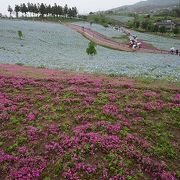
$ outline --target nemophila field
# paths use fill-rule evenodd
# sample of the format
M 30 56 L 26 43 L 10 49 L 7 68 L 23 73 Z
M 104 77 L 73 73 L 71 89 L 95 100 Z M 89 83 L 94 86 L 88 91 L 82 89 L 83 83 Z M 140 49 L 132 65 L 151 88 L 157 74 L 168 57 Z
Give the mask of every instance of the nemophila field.
M 76 32 L 61 24 L 42 22 L 24 21 L 0 20 L 0 40 L 1 44 L 0 49 L 0 63 L 18 64 L 22 64 L 30 66 L 43 67 L 47 67 L 53 69 L 62 69 L 79 71 L 101 73 L 119 75 L 134 77 L 150 77 L 156 79 L 165 79 L 169 81 L 179 81 L 180 74 L 179 69 L 180 65 L 179 56 L 170 55 L 139 53 L 132 53 L 112 50 L 103 47 L 97 46 L 97 55 L 91 59 L 89 57 L 86 53 L 86 49 L 88 46 L 89 41 Z M 172 46 L 179 47 L 176 40 L 172 40 L 172 43 L 170 39 L 153 36 L 141 34 L 142 35 L 137 34 L 138 39 L 143 39 L 156 47 L 168 49 Z M 117 32 L 110 28 L 105 29 L 104 27 L 94 24 L 93 23 L 91 28 L 111 38 L 121 36 L 122 32 Z M 23 38 L 19 39 L 16 31 L 21 30 L 23 34 Z M 80 26 L 90 27 L 89 23 L 79 23 Z M 157 42 L 163 46 L 161 47 L 157 46 L 152 42 Z M 162 47 L 168 45 L 168 48 Z
M 2 179 L 110 179 L 164 179 L 168 180 L 179 179 L 179 143 L 180 91 L 178 83 L 166 83 L 159 81 L 143 81 L 121 77 L 112 77 L 105 75 L 80 73 L 29 67 L 9 65 L 0 65 L 0 170 Z

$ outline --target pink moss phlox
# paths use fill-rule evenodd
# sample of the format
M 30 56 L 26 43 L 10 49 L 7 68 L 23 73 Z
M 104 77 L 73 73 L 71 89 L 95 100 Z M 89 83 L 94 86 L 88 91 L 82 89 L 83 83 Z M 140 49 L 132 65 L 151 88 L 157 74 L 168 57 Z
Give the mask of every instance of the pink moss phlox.
M 10 177 L 14 179 L 39 179 L 40 176 L 44 169 L 46 168 L 47 164 L 45 160 L 41 157 L 37 156 L 33 157 L 21 158 L 16 162 L 16 169 L 12 168 L 10 171 Z
M 52 134 L 58 134 L 59 130 L 58 126 L 54 124 L 52 124 L 48 126 L 48 131 Z
M 33 126 L 29 126 L 28 129 L 27 134 L 29 139 L 33 141 L 38 139 L 38 129 L 37 128 Z
M 64 176 L 62 177 L 68 180 L 80 180 L 80 179 L 77 175 L 76 171 L 71 168 L 72 169 L 69 169 L 63 172 L 62 176 Z
M 118 115 L 119 109 L 118 111 L 118 107 L 112 104 L 107 104 L 103 106 L 103 112 L 105 115 L 114 116 Z
M 97 168 L 95 165 L 88 165 L 84 163 L 79 163 L 75 164 L 75 167 L 77 171 L 83 170 L 84 171 L 85 171 L 86 174 L 92 174 L 96 172 Z
M 56 152 L 62 154 L 64 152 L 62 147 L 61 147 L 59 143 L 52 141 L 51 142 L 46 144 L 45 147 L 45 152 L 48 153 L 55 153 Z
M 154 102 L 148 102 L 144 104 L 144 108 L 147 110 L 151 110 L 149 111 L 154 110 L 162 110 L 165 106 L 163 102 L 161 101 L 158 101 Z
M 145 97 L 157 97 L 159 95 L 155 92 L 151 91 L 145 91 L 144 94 Z
M 28 148 L 26 146 L 22 146 L 18 148 L 18 152 L 22 155 L 23 155 L 28 153 Z
M 15 157 L 6 153 L 1 149 L 0 150 L 0 163 L 7 162 L 16 161 L 17 159 L 17 157 Z
M 45 98 L 45 96 L 43 95 L 38 95 L 37 98 L 38 100 L 43 101 Z
M 31 113 L 28 114 L 27 117 L 28 120 L 31 121 L 35 120 L 36 118 L 35 114 L 31 112 Z
M 150 145 L 148 141 L 138 137 L 132 134 L 128 134 L 125 139 L 126 140 L 129 142 L 136 143 L 138 143 L 142 148 L 146 149 L 150 147 Z
M 117 99 L 115 95 L 111 94 L 108 96 L 109 101 L 113 102 L 117 100 L 115 99 Z
M 173 96 L 172 101 L 177 104 L 180 104 L 180 94 L 177 94 Z

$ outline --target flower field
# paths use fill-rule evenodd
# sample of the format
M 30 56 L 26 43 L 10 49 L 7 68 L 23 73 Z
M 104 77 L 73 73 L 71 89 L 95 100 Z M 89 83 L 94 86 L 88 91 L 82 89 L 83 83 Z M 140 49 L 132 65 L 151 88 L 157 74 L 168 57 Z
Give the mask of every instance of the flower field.
M 89 41 L 79 34 L 73 31 L 67 27 L 60 24 L 42 22 L 24 21 L 0 20 L 0 63 L 4 63 L 15 64 L 19 63 L 30 66 L 41 67 L 45 67 L 53 69 L 60 69 L 100 73 L 120 75 L 132 77 L 137 77 L 141 76 L 146 77 L 150 77 L 156 79 L 165 79 L 171 81 L 180 81 L 180 62 L 178 56 L 156 54 L 136 53 L 130 53 L 121 51 L 117 51 L 98 46 L 97 49 L 97 55 L 91 59 L 89 57 L 86 53 L 86 49 Z M 104 30 L 106 29 L 101 26 L 93 24 L 93 28 L 102 34 L 106 32 L 107 35 L 118 36 L 118 32 L 111 29 Z M 18 29 L 22 31 L 24 35 L 22 40 L 19 39 L 17 33 Z M 85 25 L 83 22 L 81 26 Z
M 154 47 L 165 50 L 170 50 L 171 47 L 176 47 L 174 48 L 180 49 L 180 41 L 177 39 L 163 37 L 155 35 L 151 35 L 146 33 L 143 33 L 132 30 L 128 30 L 131 34 L 137 36 L 138 39 L 143 41 L 149 44 L 152 44 Z M 120 37 L 125 34 L 121 31 L 117 31 L 112 28 L 108 28 L 106 29 L 102 26 L 97 24 L 93 24 L 91 27 L 90 24 L 85 22 L 76 22 L 78 23 L 73 23 L 79 25 L 89 28 L 90 28 L 110 38 L 115 37 Z
M 62 71 L 13 65 L 0 65 L 0 175 L 1 179 L 42 179 L 46 180 L 55 179 L 99 179 L 124 180 L 153 179 L 174 180 L 180 178 L 179 147 L 180 141 L 180 88 L 176 83 L 144 82 L 133 79 L 120 77 L 113 77 L 102 75 L 97 75 Z

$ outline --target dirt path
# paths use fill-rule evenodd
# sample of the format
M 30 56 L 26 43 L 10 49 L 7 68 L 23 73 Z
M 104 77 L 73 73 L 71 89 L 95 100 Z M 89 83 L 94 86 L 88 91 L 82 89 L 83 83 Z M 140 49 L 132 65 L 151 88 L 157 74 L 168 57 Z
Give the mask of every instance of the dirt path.
M 131 52 L 141 52 L 148 53 L 165 54 L 169 54 L 169 51 L 157 49 L 157 48 L 150 47 L 148 44 L 142 41 L 141 40 L 142 46 L 142 48 L 134 49 L 130 48 L 128 44 L 125 44 L 117 42 L 107 38 L 107 37 L 89 28 L 87 28 L 72 24 L 68 24 L 67 26 L 81 34 L 88 39 L 95 42 L 96 44 L 100 45 L 117 50 Z

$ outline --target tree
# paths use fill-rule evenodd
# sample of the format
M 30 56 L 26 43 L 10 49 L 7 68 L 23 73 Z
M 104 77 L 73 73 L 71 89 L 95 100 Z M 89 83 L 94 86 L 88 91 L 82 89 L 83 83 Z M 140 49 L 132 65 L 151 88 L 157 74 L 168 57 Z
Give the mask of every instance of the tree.
M 135 22 L 134 20 L 134 24 L 135 28 L 139 28 L 140 24 L 140 22 L 136 20 Z
M 164 33 L 166 32 L 166 27 L 165 26 L 161 26 L 159 29 L 159 32 Z
M 45 13 L 47 16 L 52 13 L 52 10 L 51 5 L 47 5 L 49 6 L 46 6 Z
M 13 10 L 9 4 L 8 7 L 8 11 L 10 14 L 10 18 L 11 16 L 11 15 L 13 11 Z
M 153 28 L 153 32 L 158 32 L 159 28 L 157 25 L 154 25 Z
M 15 9 L 14 10 L 16 13 L 16 18 L 18 18 L 18 13 L 20 12 L 20 8 L 19 5 L 15 5 Z
M 143 21 L 141 25 L 142 29 L 145 29 L 146 30 L 148 26 L 148 22 L 147 21 Z
M 45 13 L 45 9 L 46 9 L 44 4 L 42 2 L 39 8 L 39 11 L 43 19 Z
M 104 23 L 103 25 L 106 30 L 109 26 L 107 23 Z
M 63 15 L 63 10 L 62 6 L 59 6 L 58 4 L 57 9 L 57 13 L 59 16 Z
M 52 14 L 55 18 L 55 15 L 58 15 L 58 11 L 57 8 L 58 10 L 56 2 L 52 8 Z
M 72 7 L 72 15 L 73 17 L 77 17 L 78 12 L 76 7 Z
M 179 32 L 179 28 L 177 27 L 176 26 L 173 30 L 174 35 L 175 34 L 178 34 Z
M 33 10 L 33 4 L 31 3 L 29 3 L 27 4 L 28 12 L 30 12 L 30 16 L 32 16 Z
M 25 3 L 23 3 L 22 5 L 21 3 L 21 8 L 20 8 L 22 13 L 25 13 L 25 17 L 28 11 L 28 9 Z
M 97 54 L 96 45 L 95 43 L 91 41 L 92 42 L 89 42 L 87 50 L 86 48 L 86 53 L 91 56 L 93 56 Z
M 66 18 L 68 13 L 68 8 L 67 3 L 64 7 L 64 14 Z

